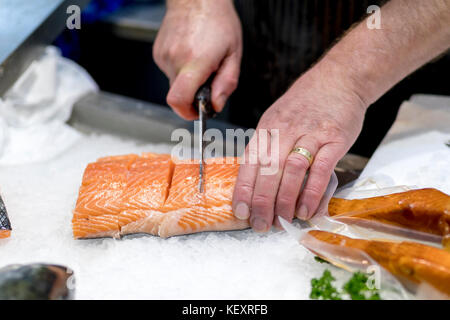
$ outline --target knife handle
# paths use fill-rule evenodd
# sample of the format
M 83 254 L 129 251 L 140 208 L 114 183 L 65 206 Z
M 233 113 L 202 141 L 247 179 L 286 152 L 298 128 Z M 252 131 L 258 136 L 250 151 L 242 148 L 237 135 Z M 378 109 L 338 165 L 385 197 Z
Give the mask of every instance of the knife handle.
M 215 117 L 216 113 L 212 105 L 211 98 L 211 87 L 212 81 L 214 78 L 215 74 L 214 74 L 210 76 L 210 77 L 199 89 L 196 94 L 195 97 L 196 106 L 198 106 L 198 113 L 202 112 L 203 114 L 206 118 L 210 118 Z

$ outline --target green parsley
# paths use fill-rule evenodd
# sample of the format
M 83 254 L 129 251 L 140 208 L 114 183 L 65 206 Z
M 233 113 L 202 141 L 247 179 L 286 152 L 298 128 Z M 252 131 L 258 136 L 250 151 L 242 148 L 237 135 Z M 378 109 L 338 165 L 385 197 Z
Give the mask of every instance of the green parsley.
M 317 262 L 321 263 L 325 263 L 329 264 L 329 262 L 323 259 L 318 256 L 315 256 L 314 258 Z
M 352 300 L 381 300 L 378 290 L 374 289 L 370 289 L 367 284 L 368 282 L 368 276 L 364 273 L 358 271 L 354 273 L 352 277 L 343 287 L 343 291 L 349 295 Z
M 340 294 L 337 290 L 331 283 L 336 280 L 331 274 L 330 270 L 325 270 L 321 278 L 317 279 L 312 279 L 311 282 L 312 289 L 310 295 L 310 299 L 336 300 L 340 300 L 342 299 Z
M 311 280 L 311 290 L 310 297 L 311 299 L 334 300 L 342 300 L 344 296 L 349 296 L 351 300 L 382 300 L 377 289 L 370 289 L 367 285 L 368 279 L 369 279 L 367 275 L 361 272 L 355 272 L 348 282 L 344 284 L 342 291 L 333 286 L 332 282 L 336 280 L 328 269 L 323 272 L 322 278 L 315 278 Z

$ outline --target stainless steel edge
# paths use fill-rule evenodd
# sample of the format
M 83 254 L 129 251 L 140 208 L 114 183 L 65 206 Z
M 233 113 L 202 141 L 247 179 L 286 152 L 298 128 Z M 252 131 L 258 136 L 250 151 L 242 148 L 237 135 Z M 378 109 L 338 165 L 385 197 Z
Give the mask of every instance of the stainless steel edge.
M 166 107 L 106 92 L 99 92 L 86 95 L 75 104 L 69 124 L 78 129 L 87 133 L 97 132 L 102 133 L 108 133 L 141 141 L 144 143 L 161 143 L 174 144 L 178 141 L 171 141 L 172 132 L 176 129 L 187 129 L 190 133 L 194 133 L 195 126 L 193 121 L 186 121 L 177 116 L 173 111 Z M 218 129 L 226 140 L 226 129 L 238 129 L 241 128 L 226 122 L 212 119 L 208 121 L 208 127 Z M 192 146 L 197 144 L 194 134 L 192 135 Z M 234 141 L 230 141 L 236 150 L 243 145 L 235 145 Z
M 42 53 L 45 46 L 50 43 L 58 36 L 65 26 L 68 15 L 66 12 L 68 6 L 74 4 L 78 5 L 82 8 L 88 4 L 89 0 L 0 0 L 0 97 L 4 94 L 27 68 L 31 63 L 37 57 Z

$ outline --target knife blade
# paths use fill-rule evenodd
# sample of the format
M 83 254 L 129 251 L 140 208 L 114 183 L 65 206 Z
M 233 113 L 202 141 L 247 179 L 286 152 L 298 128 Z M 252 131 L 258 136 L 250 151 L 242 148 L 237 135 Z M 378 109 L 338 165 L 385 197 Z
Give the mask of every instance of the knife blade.
M 206 130 L 206 120 L 215 116 L 215 112 L 212 105 L 211 100 L 211 85 L 213 77 L 212 75 L 205 84 L 201 86 L 197 92 L 195 97 L 195 101 L 197 108 L 199 116 L 199 142 L 198 140 L 200 158 L 199 163 L 199 184 L 198 186 L 200 194 L 204 192 L 204 149 L 205 147 L 204 134 Z

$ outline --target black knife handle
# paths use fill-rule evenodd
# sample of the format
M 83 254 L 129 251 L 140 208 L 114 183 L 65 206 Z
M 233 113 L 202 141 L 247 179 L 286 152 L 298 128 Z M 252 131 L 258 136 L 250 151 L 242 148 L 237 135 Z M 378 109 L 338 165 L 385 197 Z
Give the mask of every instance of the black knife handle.
M 204 110 L 198 110 L 198 112 L 203 112 L 204 116 L 206 116 L 206 118 L 210 118 L 215 117 L 216 113 L 212 105 L 211 96 L 211 84 L 214 77 L 214 75 L 211 75 L 209 79 L 200 87 L 195 96 L 195 98 L 196 106 L 201 107 L 199 106 L 204 106 Z

